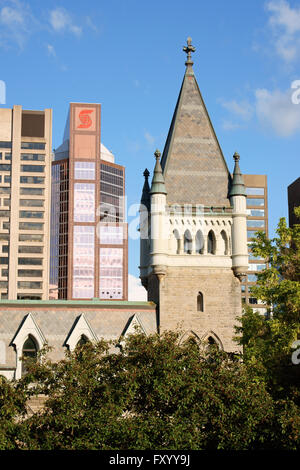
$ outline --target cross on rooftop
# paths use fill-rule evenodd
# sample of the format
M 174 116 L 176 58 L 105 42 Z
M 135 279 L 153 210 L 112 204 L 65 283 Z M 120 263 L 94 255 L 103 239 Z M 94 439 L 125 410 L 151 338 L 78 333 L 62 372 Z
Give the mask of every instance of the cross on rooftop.
M 183 47 L 183 51 L 187 54 L 187 59 L 185 63 L 185 65 L 193 65 L 193 62 L 191 57 L 191 53 L 196 51 L 194 50 L 196 50 L 194 46 L 192 46 L 192 39 L 193 38 L 189 37 L 187 39 L 187 46 Z

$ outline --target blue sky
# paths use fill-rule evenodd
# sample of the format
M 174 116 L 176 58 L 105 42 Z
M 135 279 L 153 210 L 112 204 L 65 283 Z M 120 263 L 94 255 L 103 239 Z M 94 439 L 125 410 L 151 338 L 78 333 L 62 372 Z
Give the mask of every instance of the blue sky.
M 246 173 L 268 174 L 270 235 L 272 236 L 279 217 L 287 215 L 287 186 L 299 176 L 300 120 L 300 104 L 292 103 L 292 82 L 300 79 L 300 2 L 292 0 L 210 0 L 190 0 L 184 4 L 181 0 L 114 0 L 106 1 L 98 0 L 80 1 L 0 0 L 0 79 L 6 82 L 6 106 L 20 104 L 26 109 L 53 108 L 53 148 L 61 144 L 69 101 L 100 102 L 102 106 L 102 142 L 115 154 L 116 162 L 126 166 L 126 187 L 129 206 L 139 201 L 143 180 L 142 173 L 146 166 L 152 172 L 154 165 L 153 153 L 158 147 L 162 152 L 184 73 L 185 54 L 181 51 L 188 36 L 192 37 L 196 51 L 193 57 L 196 77 L 229 168 L 233 167 L 232 155 L 237 150 L 241 156 L 241 170 Z M 138 277 L 139 241 L 129 240 L 129 273 Z M 128 216 L 128 223 L 135 218 Z

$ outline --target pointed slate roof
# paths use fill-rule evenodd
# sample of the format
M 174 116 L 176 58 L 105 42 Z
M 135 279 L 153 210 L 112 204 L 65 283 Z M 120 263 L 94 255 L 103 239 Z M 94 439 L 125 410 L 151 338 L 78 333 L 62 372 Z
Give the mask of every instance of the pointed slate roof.
M 183 48 L 188 54 L 185 74 L 164 149 L 161 162 L 167 194 L 167 203 L 172 204 L 201 204 L 209 206 L 231 206 L 228 197 L 228 193 L 231 182 L 231 177 L 207 111 L 192 68 L 191 53 L 195 50 L 191 44 L 192 39 L 188 38 L 188 47 Z
M 165 182 L 164 179 L 160 162 L 161 153 L 157 149 L 154 154 L 156 159 L 156 164 L 154 170 L 153 177 L 151 185 L 150 195 L 157 194 L 167 194 L 165 186 Z

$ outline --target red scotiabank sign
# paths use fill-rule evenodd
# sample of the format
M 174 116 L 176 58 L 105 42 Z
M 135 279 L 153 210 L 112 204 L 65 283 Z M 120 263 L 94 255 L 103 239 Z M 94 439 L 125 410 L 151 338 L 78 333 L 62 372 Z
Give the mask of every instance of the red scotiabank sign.
M 78 115 L 81 124 L 79 124 L 77 128 L 81 128 L 88 129 L 92 124 L 92 120 L 90 116 L 90 114 L 95 110 L 91 109 L 83 109 Z

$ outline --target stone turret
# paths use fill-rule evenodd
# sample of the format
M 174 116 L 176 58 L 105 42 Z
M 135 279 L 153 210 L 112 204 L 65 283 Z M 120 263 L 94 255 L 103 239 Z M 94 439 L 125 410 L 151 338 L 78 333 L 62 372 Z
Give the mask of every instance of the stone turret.
M 165 267 L 168 245 L 168 228 L 166 222 L 166 200 L 167 192 L 165 187 L 165 183 L 160 162 L 161 154 L 157 149 L 155 153 L 156 162 L 150 191 L 151 203 L 151 208 L 150 219 L 151 229 L 150 264 L 152 268 L 152 272 L 157 275 L 158 279 L 161 280 L 165 274 L 166 270 L 166 265 Z
M 240 156 L 236 151 L 233 156 L 235 163 L 232 182 L 229 197 L 233 208 L 232 219 L 233 217 L 232 226 L 232 268 L 235 275 L 241 279 L 246 273 L 248 269 L 247 231 L 246 220 L 247 215 L 246 212 L 246 193 L 242 174 L 239 165 Z
M 143 187 L 141 200 L 140 205 L 140 267 L 139 265 L 140 273 L 140 278 L 143 286 L 147 289 L 147 269 L 149 262 L 149 253 L 150 249 L 149 234 L 150 212 L 151 202 L 150 192 L 150 188 L 148 180 L 150 174 L 147 168 L 146 168 L 143 174 L 144 178 L 145 178 Z

